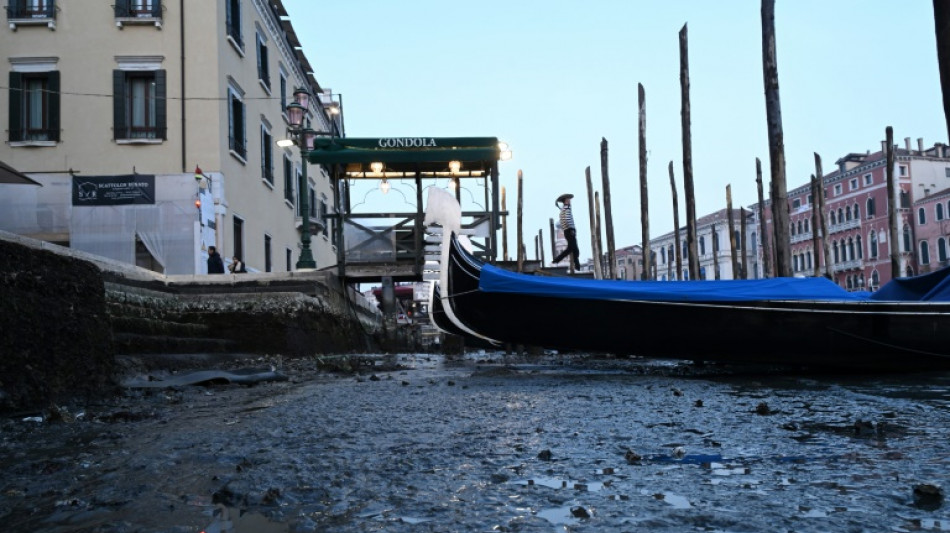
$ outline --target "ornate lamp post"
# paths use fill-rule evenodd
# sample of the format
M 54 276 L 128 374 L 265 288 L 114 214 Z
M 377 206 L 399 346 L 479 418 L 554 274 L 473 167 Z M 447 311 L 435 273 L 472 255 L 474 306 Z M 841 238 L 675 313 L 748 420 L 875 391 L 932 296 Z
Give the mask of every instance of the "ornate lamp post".
M 309 153 L 313 150 L 314 142 L 317 132 L 310 128 L 309 120 L 304 118 L 309 108 L 310 93 L 301 87 L 294 91 L 294 101 L 285 106 L 290 125 L 290 133 L 292 142 L 300 149 L 302 161 L 302 170 L 298 187 L 302 220 L 301 251 L 296 265 L 296 269 L 315 269 L 317 265 L 313 257 L 311 249 L 309 194 L 307 171 Z

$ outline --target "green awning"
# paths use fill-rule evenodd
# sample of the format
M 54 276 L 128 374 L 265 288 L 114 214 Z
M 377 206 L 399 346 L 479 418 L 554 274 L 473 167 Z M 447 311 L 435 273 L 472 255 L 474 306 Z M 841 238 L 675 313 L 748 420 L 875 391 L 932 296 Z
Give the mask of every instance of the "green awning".
M 428 163 L 456 161 L 466 162 L 499 160 L 500 152 L 497 138 L 492 137 L 460 138 L 409 137 L 387 138 L 328 138 L 322 137 L 315 140 L 314 149 L 309 153 L 308 160 L 311 164 L 338 164 L 359 163 L 366 164 L 374 162 L 391 163 Z

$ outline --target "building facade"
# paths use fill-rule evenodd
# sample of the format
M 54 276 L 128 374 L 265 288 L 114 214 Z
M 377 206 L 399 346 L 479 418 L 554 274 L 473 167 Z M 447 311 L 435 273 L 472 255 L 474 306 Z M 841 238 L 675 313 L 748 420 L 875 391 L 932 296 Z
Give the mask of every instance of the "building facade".
M 676 235 L 672 232 L 651 240 L 651 249 L 655 251 L 655 279 L 663 281 L 672 280 L 683 280 L 738 279 L 742 277 L 742 268 L 747 269 L 749 279 L 756 278 L 756 252 L 755 245 L 756 231 L 752 226 L 753 214 L 743 209 L 733 209 L 734 238 L 738 268 L 734 270 L 732 260 L 733 240 L 730 236 L 728 211 L 724 209 L 696 219 L 697 250 L 700 269 L 698 276 L 691 276 L 689 271 L 686 228 L 681 228 L 679 233 L 680 239 L 682 271 L 678 271 L 675 257 Z M 746 233 L 744 239 L 742 233 L 742 216 L 746 218 Z
M 214 244 L 224 258 L 241 257 L 251 271 L 291 271 L 299 255 L 301 194 L 307 195 L 315 230 L 311 247 L 319 268 L 335 264 L 336 255 L 324 215 L 333 212 L 335 193 L 325 168 L 308 167 L 308 183 L 301 192 L 302 159 L 298 147 L 280 148 L 275 142 L 288 136 L 286 108 L 296 87 L 312 93 L 308 113 L 313 130 L 341 135 L 338 101 L 318 84 L 280 0 L 232 0 L 189 2 L 162 0 L 59 1 L 55 0 L 9 0 L 6 25 L 0 31 L 0 58 L 8 72 L 9 89 L 0 91 L 0 109 L 8 110 L 0 159 L 44 185 L 24 192 L 1 191 L 0 228 L 173 274 L 204 273 L 208 247 Z

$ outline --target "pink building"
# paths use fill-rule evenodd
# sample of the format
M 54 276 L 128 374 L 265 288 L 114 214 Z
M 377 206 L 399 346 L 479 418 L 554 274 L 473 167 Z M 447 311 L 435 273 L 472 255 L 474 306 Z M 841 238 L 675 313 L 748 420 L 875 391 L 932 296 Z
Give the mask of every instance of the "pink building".
M 950 188 L 934 192 L 924 188 L 924 197 L 914 202 L 913 208 L 915 221 L 915 250 L 920 274 L 936 270 L 950 265 Z

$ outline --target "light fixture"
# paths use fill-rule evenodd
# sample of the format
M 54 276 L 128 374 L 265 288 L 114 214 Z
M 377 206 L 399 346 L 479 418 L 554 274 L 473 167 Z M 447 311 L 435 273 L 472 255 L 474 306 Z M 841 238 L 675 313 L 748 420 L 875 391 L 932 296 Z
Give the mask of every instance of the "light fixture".
M 378 174 L 382 173 L 382 172 L 384 168 L 384 164 L 381 162 L 371 162 L 370 164 L 370 168 L 373 173 Z
M 293 94 L 295 103 L 299 104 L 303 108 L 306 110 L 309 109 L 309 103 L 310 93 L 306 89 L 302 88 L 296 88 Z
M 289 122 L 292 128 L 296 129 L 300 128 L 303 122 L 303 117 L 305 109 L 303 106 L 296 102 L 291 102 L 286 106 L 286 110 Z
M 202 171 L 200 168 L 200 166 L 196 165 L 195 174 L 195 180 L 200 182 L 204 176 Z
M 387 194 L 390 190 L 391 186 L 387 179 L 384 177 L 381 181 L 379 187 L 380 190 L 383 194 Z
M 497 142 L 497 147 L 499 151 L 499 160 L 504 161 L 510 160 L 512 157 L 512 153 L 507 142 L 501 141 Z
M 290 147 L 294 145 L 294 143 L 293 139 L 287 138 L 283 139 L 276 140 L 276 144 L 280 147 L 286 148 Z
M 452 160 L 454 161 L 449 161 L 448 165 L 450 170 L 453 174 L 457 174 L 460 171 L 461 167 L 461 162 L 457 160 Z

